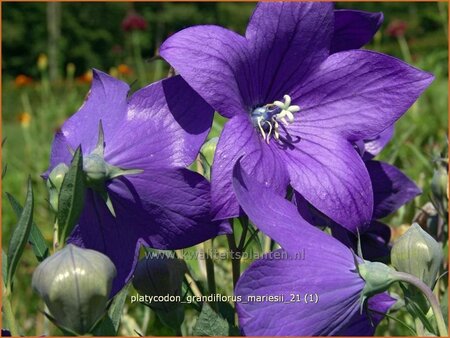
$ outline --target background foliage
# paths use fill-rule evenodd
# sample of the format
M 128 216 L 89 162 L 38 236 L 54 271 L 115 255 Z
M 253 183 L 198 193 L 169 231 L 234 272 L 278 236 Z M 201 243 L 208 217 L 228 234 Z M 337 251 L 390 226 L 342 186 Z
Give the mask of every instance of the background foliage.
M 53 219 L 47 203 L 47 193 L 40 175 L 47 168 L 52 136 L 67 117 L 77 110 L 89 88 L 89 69 L 93 67 L 106 71 L 132 84 L 134 90 L 145 84 L 164 77 L 169 67 L 161 60 L 153 60 L 159 45 L 170 34 L 190 25 L 215 23 L 243 33 L 254 5 L 249 3 L 87 3 L 74 2 L 60 4 L 60 39 L 49 42 L 48 28 L 54 18 L 48 15 L 49 5 L 44 3 L 2 3 L 2 49 L 3 53 L 2 72 L 2 121 L 3 137 L 7 139 L 2 152 L 3 166 L 7 165 L 7 172 L 3 182 L 3 192 L 10 192 L 21 202 L 25 200 L 27 175 L 31 174 L 35 195 L 35 220 L 50 244 Z M 418 208 L 428 201 L 434 166 L 433 159 L 443 150 L 447 140 L 448 83 L 447 22 L 447 3 L 420 3 L 337 3 L 336 8 L 350 8 L 384 12 L 385 22 L 372 43 L 366 48 L 377 50 L 400 58 L 434 74 L 437 79 L 397 125 L 395 137 L 380 158 L 401 167 L 425 192 L 388 220 L 395 240 L 411 221 Z M 37 263 L 29 247 L 19 267 L 15 296 L 13 304 L 19 324 L 27 335 L 59 334 L 38 310 L 43 310 L 43 304 L 31 289 L 31 276 Z M 161 335 L 174 333 L 162 325 L 150 309 L 138 304 L 128 304 L 121 326 L 121 334 L 136 335 L 135 330 L 143 334 Z M 10 236 L 10 231 L 17 221 L 7 199 L 2 198 L 2 243 L 4 248 Z M 218 292 L 231 295 L 231 284 L 230 262 L 222 261 L 216 263 L 216 278 L 219 282 Z M 123 29 L 123 21 L 133 9 L 147 21 L 146 30 L 130 32 Z M 383 335 L 410 334 L 392 322 L 384 321 L 378 332 Z M 187 311 L 183 333 L 191 333 L 195 321 L 196 311 Z M 191 267 L 199 281 L 200 288 L 205 279 L 204 265 L 193 262 Z M 216 117 L 211 136 L 217 136 L 225 120 Z M 58 74 L 50 76 L 48 66 L 56 63 Z M 220 238 L 215 242 L 218 250 L 226 250 L 224 241 Z M 57 50 L 58 59 L 48 59 L 50 49 Z M 248 250 L 258 250 L 261 246 L 257 243 Z

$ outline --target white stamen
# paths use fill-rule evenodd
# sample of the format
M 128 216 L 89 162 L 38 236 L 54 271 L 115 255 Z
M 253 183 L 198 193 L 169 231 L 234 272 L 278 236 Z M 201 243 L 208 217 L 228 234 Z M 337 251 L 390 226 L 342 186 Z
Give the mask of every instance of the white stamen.
M 264 121 L 262 117 L 258 117 L 257 121 L 259 129 L 264 140 L 269 144 L 270 140 L 270 136 L 273 134 L 275 139 L 279 141 L 279 125 L 278 121 L 280 121 L 286 126 L 287 126 L 294 121 L 294 113 L 300 111 L 300 107 L 297 105 L 291 105 L 292 100 L 289 95 L 283 95 L 284 102 L 279 101 L 275 101 L 271 104 L 264 105 L 267 107 L 276 106 L 282 110 L 277 114 L 272 116 L 271 121 Z M 266 134 L 263 128 L 263 124 L 267 123 L 269 127 L 268 133 Z
M 296 112 L 298 112 L 300 109 L 301 108 L 297 105 L 291 105 L 293 106 L 289 106 L 287 110 L 293 113 Z
M 266 140 L 267 144 L 269 144 L 270 138 L 270 136 L 272 132 L 273 127 L 271 123 L 269 122 L 267 122 L 269 126 L 269 131 L 267 135 Z
M 261 122 L 263 118 L 262 117 L 258 117 L 257 120 L 258 126 L 262 135 L 263 139 L 267 138 L 266 137 L 264 130 L 262 127 Z

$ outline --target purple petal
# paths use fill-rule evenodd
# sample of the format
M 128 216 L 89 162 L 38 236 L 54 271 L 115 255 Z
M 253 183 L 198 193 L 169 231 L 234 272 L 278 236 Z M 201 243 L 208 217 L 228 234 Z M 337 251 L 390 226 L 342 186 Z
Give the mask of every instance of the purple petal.
M 394 125 L 388 128 L 373 139 L 368 140 L 364 140 L 364 149 L 363 160 L 367 161 L 378 155 L 391 139 L 393 135 L 394 131 Z
M 112 294 L 118 292 L 131 277 L 135 267 L 139 250 L 141 244 L 160 249 L 176 249 L 188 247 L 214 237 L 232 231 L 226 225 L 219 222 L 211 222 L 210 207 L 209 184 L 202 176 L 186 169 L 166 169 L 162 170 L 149 170 L 137 175 L 130 175 L 113 180 L 108 187 L 108 192 L 117 217 L 112 216 L 105 203 L 98 195 L 89 190 L 85 206 L 77 228 L 72 235 L 70 241 L 75 244 L 102 252 L 112 260 L 116 267 L 118 274 L 114 282 Z
M 376 13 L 353 10 L 334 10 L 334 33 L 331 45 L 330 53 L 334 53 L 347 50 L 360 48 L 372 40 L 373 37 L 383 22 L 383 13 Z
M 244 211 L 259 229 L 279 243 L 287 251 L 294 254 L 305 248 L 315 250 L 316 248 L 327 247 L 329 251 L 333 251 L 337 256 L 341 256 L 352 261 L 352 256 L 350 250 L 336 240 L 305 221 L 299 214 L 294 204 L 286 200 L 280 195 L 273 191 L 273 189 L 257 181 L 254 176 L 247 173 L 239 161 L 234 167 L 233 178 L 233 187 L 238 201 Z
M 69 149 L 69 144 L 62 132 L 58 131 L 55 135 L 52 144 L 51 152 L 50 157 L 50 163 L 49 167 L 46 172 L 45 172 L 40 176 L 46 180 L 48 176 L 54 167 L 61 163 L 66 163 L 66 164 L 70 163 L 72 157 L 71 153 Z
M 421 193 L 421 191 L 412 180 L 411 180 L 398 169 L 391 165 L 383 162 L 375 161 L 367 161 L 366 164 L 372 183 L 374 195 L 374 209 L 373 218 L 376 219 L 382 218 L 395 211 L 403 205 Z
M 384 316 L 381 314 L 373 312 L 370 312 L 368 316 L 366 313 L 360 314 L 359 313 L 355 314 L 351 324 L 340 332 L 335 335 L 339 336 L 373 336 L 375 332 L 376 326 L 380 323 Z M 383 313 L 387 313 L 391 307 L 395 304 L 396 300 L 388 295 L 387 293 L 382 293 L 376 295 L 372 297 L 368 300 L 368 307 L 369 311 L 371 310 Z
M 298 259 L 294 256 L 288 256 L 284 250 L 278 250 L 255 262 L 246 270 L 240 278 L 236 287 L 235 294 L 241 297 L 241 302 L 236 303 L 240 326 L 246 336 L 322 336 L 333 335 L 343 330 L 352 323 L 354 315 L 359 313 L 359 299 L 364 283 L 356 271 L 352 260 L 348 261 L 325 246 L 317 242 L 317 246 L 309 246 L 305 251 L 304 259 Z M 251 301 L 251 296 L 281 296 L 285 299 L 277 301 Z M 305 303 L 304 298 L 305 294 L 317 294 L 318 302 Z M 291 301 L 292 295 L 300 295 L 300 301 L 285 303 Z M 311 240 L 305 237 L 302 242 L 306 243 Z
M 179 75 L 152 84 L 135 92 L 129 101 L 127 113 L 122 125 L 115 135 L 106 145 L 105 159 L 111 164 L 127 168 L 158 168 L 189 165 L 193 162 L 211 127 L 214 111 Z
M 389 244 L 391 235 L 390 227 L 378 221 L 372 221 L 365 232 L 360 234 L 361 247 L 364 259 L 371 261 L 388 262 L 389 260 L 390 248 Z M 331 227 L 333 236 L 356 252 L 357 250 L 358 240 L 356 235 L 348 231 L 340 226 L 336 224 Z
M 212 167 L 211 188 L 213 211 L 216 219 L 222 219 L 235 217 L 239 215 L 239 205 L 234 194 L 232 184 L 232 174 L 233 166 L 241 156 L 243 157 L 241 162 L 242 166 L 245 170 L 253 175 L 260 181 L 270 186 L 277 192 L 284 195 L 289 180 L 285 166 L 280 160 L 279 149 L 272 144 L 266 144 L 262 138 L 255 130 L 248 116 L 241 115 L 234 117 L 226 123 L 219 140 L 214 158 L 214 162 Z
M 128 223 L 145 243 L 154 248 L 161 249 L 179 249 L 194 245 L 221 234 L 228 233 L 230 229 L 223 226 L 222 222 L 211 222 L 210 190 L 209 182 L 201 175 L 183 168 L 181 169 L 149 169 L 140 174 L 126 176 L 112 181 L 108 189 L 115 209 L 117 205 L 116 214 L 121 214 L 125 219 L 132 213 L 134 219 Z
M 136 219 L 133 212 L 128 213 L 126 216 L 119 212 L 116 219 L 111 214 L 102 199 L 92 191 L 88 190 L 83 211 L 80 217 L 78 226 L 74 230 L 67 241 L 78 246 L 95 250 L 101 252 L 109 257 L 116 267 L 117 273 L 116 277 L 113 282 L 111 297 L 121 290 L 131 277 L 137 262 L 140 245 L 139 239 L 132 225 Z
M 78 111 L 65 122 L 61 129 L 61 132 L 72 149 L 76 148 L 81 144 L 84 153 L 89 154 L 93 149 L 97 143 L 97 137 L 99 129 L 99 122 L 101 119 L 104 131 L 105 140 L 113 139 L 115 134 L 121 127 L 127 111 L 127 95 L 130 87 L 125 83 L 110 76 L 100 71 L 94 69 L 91 88 L 83 104 Z M 67 151 L 67 146 L 58 142 L 53 146 L 66 148 L 60 150 L 63 152 Z
M 327 131 L 339 134 L 353 142 L 363 139 L 370 139 L 375 137 L 394 123 L 397 119 L 401 117 L 433 80 L 433 75 L 417 69 L 395 58 L 374 52 L 362 50 L 352 50 L 331 55 L 321 66 L 297 87 L 291 94 L 294 104 L 299 105 L 301 109 L 297 114 L 299 116 L 290 128 L 300 130 L 305 127 L 315 129 L 317 134 Z
M 292 89 L 295 85 L 318 67 L 326 58 L 329 54 L 330 43 L 333 32 L 333 7 L 332 3 L 296 2 L 259 2 L 253 14 L 246 31 L 246 37 L 249 43 L 252 57 L 255 65 L 253 76 L 257 94 L 253 99 L 252 105 L 260 105 L 279 100 Z
M 160 55 L 170 63 L 183 77 L 189 84 L 196 91 L 216 110 L 224 116 L 231 117 L 244 112 L 244 98 L 248 98 L 251 94 L 250 82 L 253 75 L 249 66 L 249 60 L 250 56 L 245 38 L 229 30 L 216 26 L 210 25 L 206 26 L 196 26 L 185 29 L 173 35 L 164 42 L 160 49 Z
M 284 161 L 287 165 L 292 187 L 317 209 L 352 232 L 361 231 L 366 227 L 371 219 L 373 208 L 373 196 L 370 179 L 362 159 L 350 143 L 325 132 L 316 135 L 314 130 L 310 132 L 304 127 L 302 134 L 295 136 L 297 139 L 291 148 L 287 147 L 284 156 Z

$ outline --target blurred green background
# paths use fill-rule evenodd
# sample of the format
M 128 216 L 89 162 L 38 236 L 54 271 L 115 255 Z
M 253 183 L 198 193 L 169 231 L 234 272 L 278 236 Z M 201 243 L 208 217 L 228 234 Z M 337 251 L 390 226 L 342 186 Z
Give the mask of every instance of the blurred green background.
M 254 3 L 51 3 L 2 3 L 2 128 L 5 141 L 2 154 L 3 166 L 8 166 L 3 182 L 3 192 L 9 192 L 23 203 L 27 176 L 31 175 L 36 195 L 35 220 L 50 243 L 53 220 L 47 204 L 47 193 L 40 175 L 46 169 L 53 135 L 67 117 L 76 112 L 89 88 L 91 67 L 103 70 L 132 84 L 133 90 L 166 76 L 169 68 L 165 62 L 156 58 L 158 47 L 169 35 L 185 27 L 197 24 L 217 24 L 244 33 Z M 337 3 L 336 8 L 351 8 L 385 13 L 384 23 L 373 41 L 366 48 L 393 55 L 434 74 L 437 79 L 397 125 L 395 137 L 379 158 L 401 167 L 425 192 L 389 219 L 389 224 L 394 230 L 394 238 L 410 223 L 418 208 L 428 201 L 434 160 L 444 148 L 447 141 L 448 83 L 448 58 L 447 3 L 416 3 Z M 39 311 L 44 306 L 31 289 L 31 275 L 37 264 L 31 250 L 27 250 L 18 272 L 13 299 L 13 305 L 19 325 L 27 335 L 39 335 L 44 332 L 58 334 Z M 135 304 L 129 306 L 122 325 L 122 334 L 136 335 L 135 329 L 144 334 L 160 335 L 173 333 L 162 326 L 148 308 Z M 6 247 L 16 220 L 7 201 L 2 198 L 2 245 Z M 229 262 L 218 262 L 216 269 L 219 291 L 231 295 L 231 276 Z M 382 335 L 410 334 L 394 322 L 385 322 L 378 331 Z M 218 136 L 225 120 L 217 116 L 210 136 Z M 187 313 L 184 330 L 188 333 L 194 316 Z M 200 268 L 196 268 L 201 284 L 203 275 Z M 222 249 L 220 240 L 216 246 Z

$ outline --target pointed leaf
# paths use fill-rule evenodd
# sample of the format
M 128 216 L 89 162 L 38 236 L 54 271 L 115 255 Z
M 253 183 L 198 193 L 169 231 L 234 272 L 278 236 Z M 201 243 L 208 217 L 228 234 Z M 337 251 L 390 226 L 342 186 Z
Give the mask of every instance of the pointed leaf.
M 228 336 L 230 328 L 228 322 L 215 312 L 212 309 L 208 303 L 203 303 L 202 310 L 193 331 L 193 336 Z
M 7 278 L 7 268 L 8 266 L 7 255 L 3 249 L 2 250 L 2 276 L 3 284 L 5 285 Z
M 108 311 L 108 313 L 114 327 L 115 332 L 117 333 L 120 323 L 120 321 L 128 292 L 129 290 L 130 284 L 127 284 L 114 298 Z
M 86 189 L 85 180 L 83 170 L 83 159 L 80 146 L 74 154 L 69 170 L 65 176 L 60 191 L 59 196 L 57 220 L 60 232 L 60 243 L 64 243 L 65 240 L 68 234 L 70 234 L 73 228 L 77 223 L 83 209 Z
M 36 222 L 32 222 L 30 234 L 28 240 L 32 247 L 34 253 L 39 262 L 43 261 L 44 259 L 48 257 L 49 253 L 49 249 L 45 240 L 41 232 L 35 223 Z M 11 206 L 17 217 L 21 217 L 20 216 L 23 210 L 23 208 L 17 200 L 13 196 L 6 192 L 6 194 Z
M 6 280 L 7 282 L 7 286 L 10 286 L 16 269 L 21 256 L 22 256 L 23 251 L 31 230 L 32 220 L 33 215 L 34 199 L 33 192 L 31 183 L 31 179 L 29 176 L 28 183 L 28 187 L 27 194 L 24 207 L 21 214 L 17 224 L 12 234 L 8 249 L 8 263 L 7 276 Z

